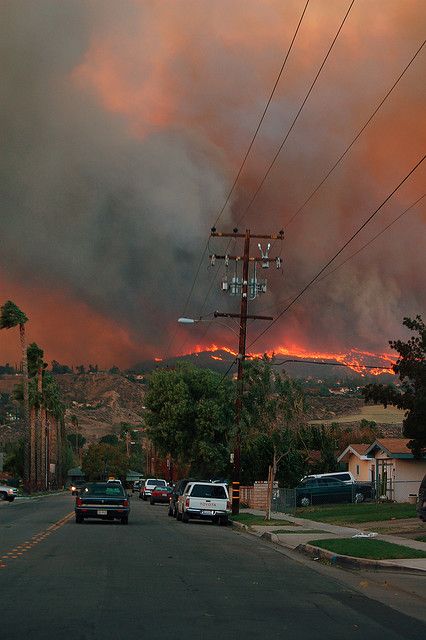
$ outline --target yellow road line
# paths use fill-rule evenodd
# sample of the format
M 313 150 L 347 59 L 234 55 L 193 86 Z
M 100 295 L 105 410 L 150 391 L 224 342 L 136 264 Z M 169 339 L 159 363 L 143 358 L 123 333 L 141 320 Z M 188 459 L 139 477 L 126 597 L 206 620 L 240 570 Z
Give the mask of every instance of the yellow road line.
M 6 568 L 7 564 L 6 560 L 17 559 L 27 551 L 31 549 L 65 524 L 74 516 L 74 511 L 67 514 L 67 515 L 48 527 L 47 529 L 32 536 L 31 540 L 22 543 L 7 553 L 1 556 L 0 564 L 0 568 Z

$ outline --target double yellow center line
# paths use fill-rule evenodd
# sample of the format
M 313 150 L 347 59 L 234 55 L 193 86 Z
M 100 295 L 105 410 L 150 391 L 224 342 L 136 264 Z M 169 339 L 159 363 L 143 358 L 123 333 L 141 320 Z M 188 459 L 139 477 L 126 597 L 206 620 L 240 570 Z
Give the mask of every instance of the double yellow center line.
M 42 531 L 36 534 L 29 540 L 22 543 L 7 553 L 0 556 L 0 569 L 6 568 L 9 561 L 18 559 L 35 546 L 41 542 L 69 521 L 74 515 L 74 510 Z

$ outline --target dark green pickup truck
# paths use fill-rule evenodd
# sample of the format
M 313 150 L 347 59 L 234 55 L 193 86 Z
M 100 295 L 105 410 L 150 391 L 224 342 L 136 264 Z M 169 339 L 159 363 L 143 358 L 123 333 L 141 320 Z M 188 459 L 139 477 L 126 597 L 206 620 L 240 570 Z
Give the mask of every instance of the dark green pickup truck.
M 306 477 L 296 488 L 296 502 L 297 506 L 308 506 L 312 504 L 343 502 L 362 502 L 366 499 L 372 497 L 372 487 L 370 483 L 353 483 L 349 484 L 335 478 L 320 478 Z

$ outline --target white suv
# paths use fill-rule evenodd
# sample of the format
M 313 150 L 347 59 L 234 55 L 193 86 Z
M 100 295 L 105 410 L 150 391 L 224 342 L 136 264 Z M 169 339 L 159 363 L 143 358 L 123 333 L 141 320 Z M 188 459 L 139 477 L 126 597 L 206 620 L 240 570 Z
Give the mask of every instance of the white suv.
M 221 483 L 192 482 L 187 485 L 183 494 L 178 497 L 177 514 L 177 520 L 188 523 L 190 519 L 207 519 L 216 522 L 220 525 L 227 525 L 229 516 L 231 512 L 231 505 L 229 499 L 228 490 L 226 485 Z

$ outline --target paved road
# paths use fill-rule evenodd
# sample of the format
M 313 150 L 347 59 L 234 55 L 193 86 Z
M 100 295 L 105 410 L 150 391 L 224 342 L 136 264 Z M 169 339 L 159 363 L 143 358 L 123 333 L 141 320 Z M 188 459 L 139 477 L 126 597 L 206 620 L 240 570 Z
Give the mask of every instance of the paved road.
M 167 517 L 165 506 L 152 506 L 133 497 L 130 525 L 91 522 L 78 525 L 65 517 L 72 512 L 73 502 L 71 496 L 57 496 L 5 505 L 0 508 L 0 636 L 6 640 L 57 640 L 181 639 L 186 636 L 203 640 L 260 639 L 377 640 L 378 636 L 390 640 L 426 637 L 426 625 L 354 590 L 339 577 L 345 572 L 334 569 L 321 570 L 277 552 L 272 546 L 226 528 L 200 523 L 183 524 Z

